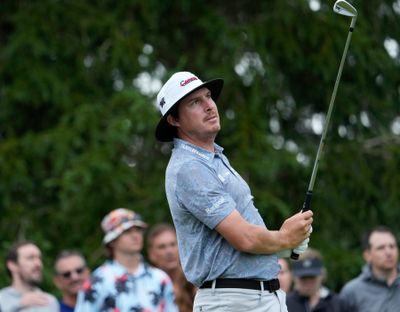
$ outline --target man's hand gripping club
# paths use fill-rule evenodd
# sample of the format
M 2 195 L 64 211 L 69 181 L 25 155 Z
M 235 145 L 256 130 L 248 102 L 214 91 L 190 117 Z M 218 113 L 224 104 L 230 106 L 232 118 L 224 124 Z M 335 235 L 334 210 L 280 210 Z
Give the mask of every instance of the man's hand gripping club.
M 307 211 L 303 212 L 300 212 L 285 220 L 279 231 L 285 238 L 286 236 L 287 241 L 290 246 L 286 249 L 277 252 L 278 257 L 287 258 L 291 256 L 292 250 L 299 255 L 305 252 L 308 247 L 308 244 L 310 240 L 310 236 L 312 232 L 312 225 L 313 220 L 311 211 Z

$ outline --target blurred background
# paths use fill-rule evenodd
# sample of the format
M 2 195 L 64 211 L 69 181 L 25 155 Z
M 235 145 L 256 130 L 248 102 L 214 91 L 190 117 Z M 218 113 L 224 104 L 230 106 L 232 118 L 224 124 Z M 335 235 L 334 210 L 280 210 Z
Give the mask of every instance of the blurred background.
M 164 174 L 172 145 L 158 143 L 153 135 L 160 116 L 155 104 L 155 97 L 162 84 L 176 71 L 186 70 L 194 72 L 203 80 L 220 77 L 225 79 L 225 86 L 218 103 L 223 127 L 216 142 L 223 146 L 232 164 L 250 185 L 258 208 L 270 229 L 278 229 L 284 219 L 300 209 L 307 189 L 324 121 L 351 19 L 333 13 L 333 0 L 206 1 L 194 0 L 160 1 L 151 0 L 87 1 L 44 0 L 38 1 L 7 1 L 0 2 L 0 260 L 4 262 L 5 251 L 14 240 L 25 238 L 35 241 L 44 253 L 46 283 L 44 289 L 54 290 L 51 280 L 53 256 L 62 248 L 77 248 L 86 255 L 92 268 L 104 261 L 100 223 L 104 215 L 114 208 L 125 207 L 141 213 L 148 224 L 171 221 L 164 190 Z M 346 281 L 358 274 L 362 264 L 360 238 L 365 230 L 379 224 L 391 226 L 399 235 L 400 203 L 400 0 L 349 1 L 358 9 L 358 18 L 339 87 L 326 145 L 316 181 L 312 206 L 315 220 L 311 246 L 322 250 L 328 271 L 328 285 L 338 291 Z M 10 283 L 3 266 L 0 270 L 0 287 Z

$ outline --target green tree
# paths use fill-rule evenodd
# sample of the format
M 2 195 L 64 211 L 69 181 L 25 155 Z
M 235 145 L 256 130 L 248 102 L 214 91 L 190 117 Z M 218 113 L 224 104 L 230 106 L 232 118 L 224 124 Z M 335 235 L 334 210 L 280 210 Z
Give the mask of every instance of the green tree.
M 223 128 L 217 140 L 224 147 L 231 162 L 250 184 L 257 205 L 269 227 L 277 230 L 284 218 L 300 209 L 307 186 L 319 140 L 318 130 L 326 112 L 344 45 L 350 20 L 332 12 L 333 1 L 236 1 L 228 4 L 224 1 L 203 2 L 198 0 L 154 1 L 20 1 L 2 1 L 0 15 L 0 196 L 2 254 L 13 240 L 24 237 L 35 240 L 45 250 L 47 276 L 51 274 L 51 259 L 63 247 L 79 247 L 87 256 L 92 267 L 102 262 L 100 220 L 111 209 L 124 206 L 141 213 L 147 222 L 171 221 L 164 192 L 164 172 L 172 146 L 156 142 L 154 132 L 159 116 L 154 104 L 158 88 L 174 71 L 187 70 L 195 72 L 204 80 L 216 77 L 225 78 L 225 87 L 219 101 Z M 366 1 L 353 1 L 359 15 L 339 88 L 326 147 L 317 177 L 313 203 L 315 218 L 312 246 L 319 248 L 325 256 L 330 274 L 329 285 L 337 289 L 358 272 L 361 264 L 359 237 L 364 230 L 373 225 L 383 223 L 397 229 L 399 198 L 399 93 L 399 1 Z

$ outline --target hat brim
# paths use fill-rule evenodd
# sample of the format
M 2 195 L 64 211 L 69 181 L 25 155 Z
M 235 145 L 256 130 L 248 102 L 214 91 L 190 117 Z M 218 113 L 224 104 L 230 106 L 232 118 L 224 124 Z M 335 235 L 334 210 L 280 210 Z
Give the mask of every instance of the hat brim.
M 125 222 L 123 224 L 111 231 L 106 234 L 103 239 L 103 244 L 106 245 L 116 239 L 125 231 L 133 227 L 137 227 L 142 228 L 144 229 L 148 227 L 147 223 L 144 222 L 140 220 L 135 220 L 131 221 Z
M 176 128 L 168 123 L 167 118 L 173 107 L 181 100 L 185 97 L 198 90 L 202 88 L 207 87 L 211 92 L 211 96 L 215 103 L 216 102 L 222 90 L 224 81 L 218 77 L 217 79 L 210 80 L 205 82 L 180 98 L 171 107 L 164 115 L 160 120 L 157 126 L 156 130 L 155 135 L 158 140 L 162 142 L 171 142 L 176 135 Z
M 293 270 L 293 275 L 296 277 L 314 277 L 322 275 L 322 269 L 320 268 L 307 268 L 309 269 Z

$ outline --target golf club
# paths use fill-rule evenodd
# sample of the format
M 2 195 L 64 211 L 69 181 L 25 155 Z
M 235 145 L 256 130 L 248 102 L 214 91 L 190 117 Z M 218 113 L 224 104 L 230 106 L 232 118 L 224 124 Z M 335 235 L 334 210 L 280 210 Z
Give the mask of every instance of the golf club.
M 348 49 L 357 18 L 357 10 L 350 4 L 344 0 L 339 0 L 335 2 L 333 7 L 333 11 L 338 14 L 352 17 L 352 18 L 347 38 L 343 54 L 341 60 L 336 80 L 333 91 L 331 97 L 329 107 L 320 141 L 311 176 L 308 189 L 306 193 L 305 199 L 302 207 L 302 211 L 306 211 L 310 209 L 313 192 L 314 185 L 317 173 L 322 151 L 325 144 L 325 140 L 328 129 L 336 95 L 342 72 Z M 300 257 L 293 250 L 291 254 L 291 259 L 296 260 Z

